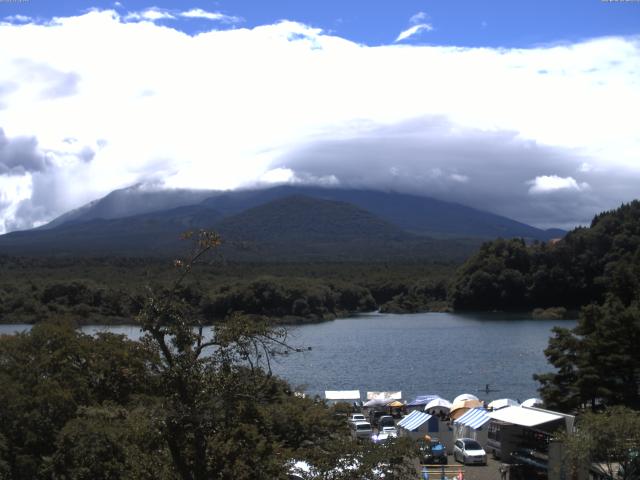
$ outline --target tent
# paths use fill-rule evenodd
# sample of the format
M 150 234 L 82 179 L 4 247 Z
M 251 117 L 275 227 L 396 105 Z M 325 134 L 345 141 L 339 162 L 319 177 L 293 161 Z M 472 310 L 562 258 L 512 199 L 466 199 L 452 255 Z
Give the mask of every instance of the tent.
M 360 400 L 360 390 L 348 390 L 346 391 L 325 391 L 325 398 L 327 401 L 338 402 L 351 402 Z
M 469 410 L 453 422 L 454 425 L 455 435 L 458 439 L 462 437 L 475 439 L 477 441 L 484 447 L 486 445 L 488 437 L 487 428 L 483 428 L 491 419 L 484 408 L 474 408 Z
M 454 399 L 452 403 L 454 403 L 465 400 L 474 400 L 479 401 L 478 397 L 472 394 L 466 393 L 459 395 Z
M 544 404 L 542 400 L 538 398 L 531 398 L 522 402 L 522 406 L 526 407 L 530 407 L 541 406 Z
M 510 399 L 506 398 L 502 398 L 504 399 L 498 399 L 493 401 L 488 404 L 488 408 L 492 410 L 496 410 L 507 407 L 512 406 L 519 406 L 520 404 L 515 400 Z
M 397 400 L 395 400 L 390 403 L 387 404 L 388 407 L 397 408 L 403 407 L 404 405 L 403 403 Z
M 455 420 L 460 417 L 469 410 L 473 408 L 481 407 L 484 405 L 478 400 L 474 400 L 471 399 L 467 400 L 460 400 L 453 403 L 450 412 L 450 419 Z
M 423 406 L 427 404 L 431 401 L 435 399 L 441 397 L 438 395 L 420 395 L 422 396 L 417 396 L 413 401 L 408 404 L 407 403 L 407 407 L 416 407 Z
M 449 412 L 452 406 L 451 402 L 445 399 L 441 398 L 436 398 L 427 403 L 424 408 L 424 411 L 435 411 L 440 412 L 444 411 L 447 413 Z
M 398 422 L 396 426 L 407 432 L 405 433 L 414 438 L 418 438 L 429 432 L 428 424 L 432 416 L 417 410 L 415 410 Z

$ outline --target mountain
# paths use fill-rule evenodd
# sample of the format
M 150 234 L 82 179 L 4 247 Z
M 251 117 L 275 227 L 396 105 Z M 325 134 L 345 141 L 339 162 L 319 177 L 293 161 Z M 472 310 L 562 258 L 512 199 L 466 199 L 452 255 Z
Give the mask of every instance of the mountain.
M 499 237 L 511 238 L 520 237 L 528 239 L 547 240 L 563 236 L 565 232 L 555 229 L 547 231 L 498 215 L 454 203 L 442 201 L 427 197 L 390 192 L 286 185 L 263 189 L 252 189 L 229 191 L 201 191 L 179 190 L 150 191 L 138 185 L 127 189 L 117 190 L 99 200 L 59 217 L 42 228 L 54 228 L 65 223 L 77 223 L 99 218 L 112 219 L 200 203 L 204 206 L 215 210 L 225 217 L 233 215 L 275 200 L 296 195 L 351 204 L 369 212 L 405 230 L 416 234 L 440 237 L 461 237 L 491 239 Z
M 490 239 L 501 237 L 509 238 L 520 237 L 528 239 L 545 240 L 561 236 L 559 230 L 547 231 L 498 215 L 454 203 L 442 201 L 427 197 L 392 192 L 285 185 L 267 189 L 230 191 L 206 199 L 202 203 L 226 215 L 234 214 L 276 199 L 294 195 L 302 195 L 314 198 L 344 202 L 360 207 L 405 230 L 422 235 L 453 237 L 476 237 Z
M 85 221 L 74 221 L 50 228 L 13 232 L 0 236 L 0 252 L 15 255 L 132 255 L 162 255 L 179 251 L 182 245 L 179 239 L 181 233 L 191 229 L 210 228 L 221 218 L 221 214 L 200 204 L 116 219 L 92 219 Z
M 377 260 L 398 259 L 463 260 L 485 239 L 517 237 L 544 240 L 561 236 L 562 231 L 546 231 L 500 216 L 461 205 L 418 196 L 389 192 L 298 186 L 281 186 L 265 189 L 228 191 L 153 190 L 137 185 L 128 189 L 118 190 L 88 205 L 63 215 L 44 227 L 0 236 L 0 253 L 19 255 L 174 255 L 184 250 L 184 243 L 178 240 L 181 232 L 191 229 L 212 229 L 221 233 L 226 242 L 223 252 L 227 258 L 256 261 L 273 260 Z
M 69 211 L 43 226 L 39 229 L 50 229 L 68 223 L 79 223 L 97 219 L 113 219 L 172 209 L 185 206 L 197 204 L 219 192 L 210 190 L 166 189 L 160 190 L 150 188 L 142 184 L 137 184 L 131 187 L 115 190 L 104 197 L 74 210 Z
M 347 203 L 319 199 L 298 195 L 276 199 L 233 215 L 226 216 L 203 204 L 115 219 L 94 219 L 83 222 L 71 222 L 52 228 L 10 233 L 0 237 L 0 252 L 5 254 L 54 255 L 90 255 L 163 256 L 184 253 L 187 246 L 178 239 L 184 230 L 204 228 L 218 231 L 225 241 L 222 251 L 225 258 L 233 260 L 264 261 L 359 261 L 418 260 L 460 261 L 468 257 L 479 244 L 477 240 L 434 239 L 410 233 L 369 212 Z

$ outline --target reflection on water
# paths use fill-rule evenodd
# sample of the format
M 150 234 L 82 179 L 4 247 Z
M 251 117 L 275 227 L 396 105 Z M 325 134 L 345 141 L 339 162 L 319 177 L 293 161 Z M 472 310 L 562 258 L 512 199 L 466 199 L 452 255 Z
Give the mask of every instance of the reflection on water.
M 360 389 L 364 397 L 365 391 L 402 390 L 404 399 L 411 399 L 419 394 L 438 394 L 450 400 L 462 392 L 474 393 L 484 400 L 505 397 L 523 400 L 537 395 L 537 385 L 532 378 L 533 373 L 548 371 L 549 367 L 543 353 L 553 326 L 557 324 L 570 328 L 576 323 L 528 319 L 523 316 L 500 314 L 458 314 L 434 313 L 403 315 L 379 314 L 375 313 L 324 323 L 291 327 L 288 341 L 294 346 L 304 347 L 304 351 L 279 357 L 273 365 L 274 372 L 287 379 L 295 386 L 305 386 L 307 393 L 320 394 L 325 390 Z M 106 331 L 123 334 L 133 339 L 140 338 L 140 328 L 133 326 L 87 326 L 82 329 L 87 333 Z M 29 325 L 0 325 L 0 333 L 13 333 L 29 329 Z M 484 394 L 486 384 L 499 391 Z

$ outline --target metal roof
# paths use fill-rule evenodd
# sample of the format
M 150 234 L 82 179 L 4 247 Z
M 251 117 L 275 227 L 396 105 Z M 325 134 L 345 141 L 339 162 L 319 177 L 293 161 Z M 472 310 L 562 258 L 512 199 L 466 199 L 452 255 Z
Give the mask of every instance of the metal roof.
M 562 415 L 521 407 L 510 406 L 487 414 L 494 419 L 513 424 L 527 427 L 531 427 L 557 420 L 560 420 L 564 418 Z

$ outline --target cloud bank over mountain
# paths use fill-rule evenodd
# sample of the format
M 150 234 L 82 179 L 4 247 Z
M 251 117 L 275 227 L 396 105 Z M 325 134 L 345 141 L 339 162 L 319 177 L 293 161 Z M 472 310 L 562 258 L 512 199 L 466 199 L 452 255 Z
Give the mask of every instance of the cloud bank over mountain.
M 286 181 L 363 187 L 411 192 L 475 206 L 539 226 L 570 226 L 587 221 L 595 213 L 640 195 L 640 137 L 635 118 L 640 107 L 640 38 L 598 38 L 574 44 L 541 45 L 527 49 L 501 49 L 402 45 L 367 47 L 293 21 L 251 28 L 230 27 L 233 23 L 210 12 L 191 12 L 211 19 L 211 30 L 190 36 L 160 21 L 172 12 L 155 15 L 93 10 L 83 15 L 36 22 L 31 19 L 6 19 L 0 26 L 0 44 L 13 46 L 0 52 L 0 232 L 34 226 L 120 187 L 143 181 L 159 182 L 168 187 L 222 189 Z

